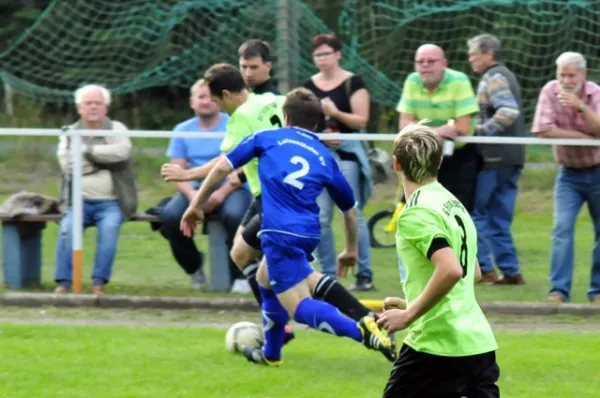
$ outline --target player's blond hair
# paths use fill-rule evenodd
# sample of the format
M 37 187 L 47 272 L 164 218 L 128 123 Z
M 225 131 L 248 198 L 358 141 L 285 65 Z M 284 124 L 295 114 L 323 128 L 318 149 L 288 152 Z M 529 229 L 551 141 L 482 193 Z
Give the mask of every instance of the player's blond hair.
M 400 165 L 403 173 L 408 180 L 419 184 L 431 179 L 437 177 L 442 158 L 443 145 L 441 139 L 432 127 L 425 125 L 429 120 L 421 120 L 421 121 L 407 125 L 399 132 L 394 144 L 393 153 Z

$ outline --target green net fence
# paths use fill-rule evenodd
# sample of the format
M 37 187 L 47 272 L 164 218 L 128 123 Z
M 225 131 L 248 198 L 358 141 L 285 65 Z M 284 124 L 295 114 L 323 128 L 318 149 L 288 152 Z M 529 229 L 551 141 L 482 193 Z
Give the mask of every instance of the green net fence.
M 444 47 L 451 67 L 472 74 L 466 59 L 466 39 L 482 32 L 494 33 L 502 40 L 504 60 L 517 76 L 523 88 L 526 113 L 530 119 L 539 90 L 555 73 L 554 59 L 563 51 L 581 51 L 588 59 L 591 80 L 599 79 L 598 60 L 600 53 L 600 2 L 592 0 L 532 0 L 528 1 L 496 0 L 427 1 L 309 0 L 118 0 L 54 0 L 33 25 L 0 54 L 0 77 L 17 92 L 48 102 L 72 101 L 72 91 L 80 85 L 91 82 L 104 84 L 118 95 L 150 87 L 172 85 L 188 87 L 212 64 L 218 62 L 237 63 L 237 48 L 250 37 L 271 41 L 276 59 L 274 73 L 277 79 L 289 82 L 290 87 L 301 83 L 315 72 L 309 47 L 310 39 L 319 33 L 336 31 L 344 43 L 344 66 L 361 75 L 367 83 L 374 103 L 392 107 L 398 102 L 403 79 L 413 70 L 414 50 L 423 43 L 432 42 Z

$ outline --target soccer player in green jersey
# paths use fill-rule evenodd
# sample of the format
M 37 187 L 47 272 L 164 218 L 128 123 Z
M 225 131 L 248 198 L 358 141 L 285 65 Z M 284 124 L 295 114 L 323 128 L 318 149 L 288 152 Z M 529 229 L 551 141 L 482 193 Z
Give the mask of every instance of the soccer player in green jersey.
M 222 110 L 230 115 L 226 128 L 226 134 L 220 149 L 225 154 L 236 146 L 246 137 L 263 130 L 282 127 L 284 122 L 283 105 L 287 97 L 266 93 L 256 95 L 248 92 L 241 73 L 236 67 L 226 64 L 215 64 L 205 72 L 204 78 L 210 90 L 212 99 Z M 243 171 L 255 200 L 238 229 L 231 253 L 231 257 L 247 278 L 257 302 L 261 305 L 262 299 L 256 279 L 257 267 L 255 261 L 261 254 L 261 243 L 258 235 L 261 225 L 261 204 L 260 200 L 261 188 L 258 176 L 258 159 L 254 160 L 244 166 Z M 315 272 L 318 277 L 310 280 L 313 296 L 335 306 L 344 314 L 357 321 L 366 316 L 374 314 L 340 284 L 336 280 Z M 203 166 L 185 170 L 175 164 L 166 164 L 161 167 L 161 174 L 166 181 L 178 181 L 203 180 L 221 159 L 225 155 L 221 155 Z M 230 174 L 228 183 L 238 186 L 245 181 L 239 181 L 239 171 Z M 196 201 L 194 199 L 182 219 L 195 214 Z M 286 334 L 286 342 L 293 338 L 293 334 L 288 327 Z M 346 268 L 337 266 L 341 273 L 348 272 Z
M 246 137 L 259 131 L 283 126 L 284 118 L 282 108 L 286 97 L 267 93 L 257 95 L 248 92 L 240 71 L 232 65 L 224 64 L 216 64 L 206 71 L 204 78 L 211 91 L 211 96 L 224 112 L 228 113 L 230 117 L 226 126 L 226 135 L 223 140 L 220 148 L 222 153 L 226 153 L 232 149 Z M 253 262 L 260 256 L 260 241 L 257 236 L 260 226 L 261 203 L 260 198 L 260 185 L 258 177 L 258 161 L 255 159 L 229 176 L 228 182 L 236 188 L 247 181 L 253 195 L 254 200 L 243 219 L 239 228 L 230 254 L 233 261 L 245 274 L 255 296 L 259 300 L 260 296 L 256 282 L 255 273 L 258 265 Z M 185 170 L 174 164 L 165 164 L 161 169 L 161 173 L 167 182 L 180 181 L 203 180 L 223 156 L 220 156 L 200 167 Z
M 384 397 L 500 397 L 496 383 L 499 377 L 499 368 L 496 362 L 495 352 L 498 348 L 493 332 L 475 297 L 474 284 L 480 273 L 477 257 L 477 238 L 475 226 L 463 205 L 436 180 L 442 157 L 442 142 L 434 129 L 419 123 L 412 123 L 401 130 L 394 144 L 394 166 L 401 179 L 407 202 L 397 222 L 396 249 L 406 271 L 403 287 L 406 298 L 406 309 L 387 308 L 377 322 L 390 333 L 408 328 L 408 333 L 384 391 Z M 385 301 L 402 303 L 400 299 Z

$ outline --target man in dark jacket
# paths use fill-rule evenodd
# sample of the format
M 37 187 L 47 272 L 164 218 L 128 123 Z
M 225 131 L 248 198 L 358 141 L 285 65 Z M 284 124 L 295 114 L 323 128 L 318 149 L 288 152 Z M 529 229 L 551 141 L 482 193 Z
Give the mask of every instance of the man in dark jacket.
M 521 275 L 520 266 L 510 229 L 513 218 L 518 188 L 518 183 L 525 160 L 525 149 L 523 145 L 505 144 L 487 144 L 479 146 L 483 159 L 483 168 L 478 178 L 474 208 L 472 216 L 477 228 L 478 236 L 478 258 L 481 268 L 483 281 L 489 283 L 519 285 L 525 283 Z M 475 72 L 482 75 L 477 91 L 477 99 L 480 109 L 479 118 L 476 128 L 476 134 L 482 136 L 498 136 L 507 137 L 524 136 L 525 129 L 520 87 L 513 73 L 499 60 L 500 52 L 500 41 L 492 35 L 484 34 L 468 39 L 469 62 Z M 499 278 L 495 270 L 494 262 L 504 277 Z
M 246 85 L 250 91 L 256 94 L 261 94 L 269 92 L 280 96 L 280 92 L 270 76 L 272 65 L 272 58 L 269 43 L 260 40 L 252 39 L 243 43 L 238 50 L 239 60 L 239 67 Z

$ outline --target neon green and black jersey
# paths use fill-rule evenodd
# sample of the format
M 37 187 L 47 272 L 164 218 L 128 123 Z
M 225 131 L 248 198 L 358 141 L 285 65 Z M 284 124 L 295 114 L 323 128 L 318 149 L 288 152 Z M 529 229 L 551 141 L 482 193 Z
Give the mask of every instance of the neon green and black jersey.
M 463 269 L 463 277 L 441 301 L 428 312 L 411 324 L 404 342 L 417 351 L 443 356 L 458 357 L 474 355 L 493 351 L 498 348 L 492 329 L 475 298 L 474 285 L 477 257 L 477 233 L 472 219 L 462 204 L 438 182 L 432 182 L 417 189 L 408 200 L 398 219 L 396 238 L 397 253 L 404 265 L 406 275 L 403 285 L 408 306 L 421 295 L 433 274 L 435 267 L 428 257 L 432 241 L 437 238 L 445 239 L 456 255 Z
M 246 137 L 260 131 L 268 129 L 282 127 L 284 122 L 283 110 L 282 109 L 286 97 L 272 94 L 273 93 L 265 93 L 260 95 L 250 94 L 245 102 L 236 109 L 230 117 L 226 126 L 226 135 L 221 144 L 220 150 L 224 153 L 228 152 L 236 146 Z M 243 167 L 251 191 L 254 196 L 260 195 L 261 189 L 258 174 L 258 159 L 254 159 Z

